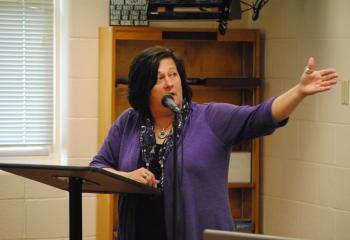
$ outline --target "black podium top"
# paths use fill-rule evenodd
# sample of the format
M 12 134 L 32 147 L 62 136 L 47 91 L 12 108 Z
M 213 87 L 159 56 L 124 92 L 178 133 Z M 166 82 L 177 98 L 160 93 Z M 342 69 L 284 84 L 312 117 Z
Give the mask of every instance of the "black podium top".
M 154 188 L 130 179 L 110 172 L 101 168 L 73 166 L 51 165 L 23 164 L 0 163 L 0 169 L 20 176 L 46 184 L 63 190 L 69 190 L 69 179 L 73 177 L 80 179 L 82 179 L 82 192 L 89 193 L 128 193 L 151 194 L 160 194 L 160 191 Z

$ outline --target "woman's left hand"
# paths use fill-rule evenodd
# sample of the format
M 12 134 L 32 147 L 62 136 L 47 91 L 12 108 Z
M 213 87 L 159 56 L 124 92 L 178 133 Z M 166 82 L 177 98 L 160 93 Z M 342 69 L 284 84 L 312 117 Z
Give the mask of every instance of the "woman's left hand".
M 301 77 L 299 84 L 299 89 L 302 95 L 306 96 L 307 95 L 312 95 L 316 93 L 321 92 L 327 91 L 331 89 L 333 85 L 337 83 L 337 79 L 338 75 L 335 69 L 331 68 L 329 68 L 318 70 L 314 70 L 315 65 L 315 61 L 314 58 L 310 57 L 308 61 L 304 72 Z

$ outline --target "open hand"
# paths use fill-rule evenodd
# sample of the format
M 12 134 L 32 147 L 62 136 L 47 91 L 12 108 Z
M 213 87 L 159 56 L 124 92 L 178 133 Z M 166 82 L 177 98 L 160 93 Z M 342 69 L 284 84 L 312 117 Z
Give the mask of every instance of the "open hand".
M 315 61 L 314 58 L 310 57 L 308 61 L 304 72 L 301 77 L 299 85 L 299 89 L 303 95 L 312 95 L 316 93 L 321 92 L 327 91 L 331 89 L 333 85 L 337 83 L 337 79 L 338 75 L 335 69 L 331 68 L 329 68 L 318 70 L 314 70 L 315 65 Z

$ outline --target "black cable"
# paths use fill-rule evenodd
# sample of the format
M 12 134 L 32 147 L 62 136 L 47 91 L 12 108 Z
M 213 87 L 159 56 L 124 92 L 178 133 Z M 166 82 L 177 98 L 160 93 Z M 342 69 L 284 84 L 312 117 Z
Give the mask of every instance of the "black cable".
M 251 8 L 254 6 L 244 1 L 240 1 L 241 4 L 249 6 Z
M 227 21 L 223 19 L 220 19 L 219 22 L 218 29 L 220 34 L 223 35 L 225 34 L 227 27 Z
M 257 0 L 252 4 L 250 4 L 246 2 L 241 0 L 240 3 L 244 5 L 249 6 L 249 8 L 244 9 L 240 12 L 245 12 L 251 10 L 253 11 L 252 20 L 255 21 L 258 19 L 260 12 L 260 11 L 269 0 Z
M 260 10 L 262 7 L 263 0 L 257 0 L 254 5 L 252 9 L 253 11 L 252 20 L 255 21 L 257 20 L 259 16 Z
M 182 202 L 181 208 L 182 206 L 183 216 L 184 218 L 182 222 L 183 226 L 183 232 L 186 233 L 186 220 L 185 213 L 186 215 L 185 207 L 184 202 L 185 204 L 183 189 L 183 184 L 184 166 L 184 140 L 183 131 L 180 136 L 181 138 L 181 160 L 180 165 L 181 163 L 180 169 L 181 167 L 180 176 L 180 185 L 179 183 L 180 189 L 179 194 L 179 198 Z
M 176 113 L 174 113 L 173 134 L 173 185 L 173 194 L 172 198 L 173 202 L 172 203 L 173 207 L 172 214 L 172 240 L 178 240 L 177 236 L 178 230 L 177 220 L 178 216 L 177 211 L 177 204 L 178 190 L 180 190 L 176 187 L 178 187 L 177 182 L 178 184 L 177 159 L 177 152 L 178 148 L 177 143 L 177 135 L 178 127 L 177 129 L 178 123 L 178 116 L 180 116 Z
M 185 222 L 185 212 L 183 194 L 183 139 L 183 135 L 179 130 L 183 131 L 183 128 L 179 129 L 177 127 L 179 122 L 182 122 L 181 118 L 182 118 L 181 114 L 174 113 L 173 136 L 173 195 L 173 230 L 172 234 L 173 240 L 183 239 L 185 235 L 185 231 L 186 227 Z M 181 161 L 182 162 L 178 163 L 178 153 L 177 155 L 178 148 L 177 144 L 181 142 L 182 146 L 181 155 Z M 183 216 L 178 216 L 178 212 L 182 212 Z M 179 218 L 183 217 L 183 219 Z M 179 138 L 176 137 L 179 136 Z

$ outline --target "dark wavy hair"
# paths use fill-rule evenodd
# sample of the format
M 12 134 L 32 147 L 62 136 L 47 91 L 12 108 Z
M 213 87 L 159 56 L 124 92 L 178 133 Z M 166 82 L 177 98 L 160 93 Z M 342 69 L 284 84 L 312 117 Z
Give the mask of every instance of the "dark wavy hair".
M 150 116 L 149 102 L 150 94 L 151 90 L 157 81 L 158 71 L 159 65 L 161 60 L 165 58 L 172 58 L 176 64 L 177 70 L 181 79 L 183 98 L 187 101 L 191 101 L 192 97 L 192 91 L 186 80 L 187 79 L 185 69 L 182 60 L 177 56 L 173 50 L 163 47 L 159 46 L 155 46 L 146 49 L 140 52 L 133 60 L 130 66 L 129 73 L 128 98 L 130 105 L 137 111 L 142 114 L 148 115 Z

